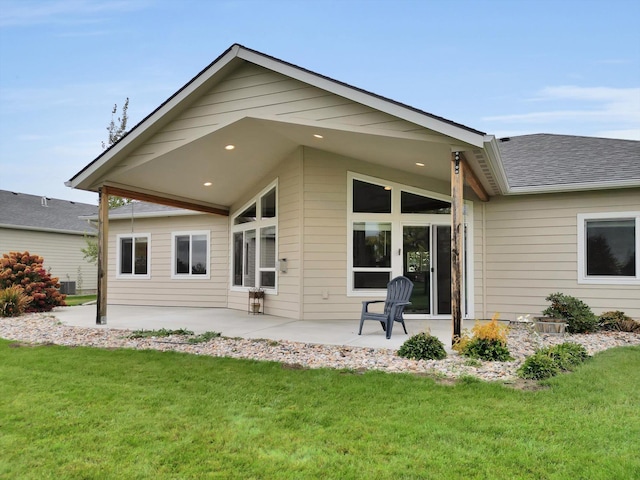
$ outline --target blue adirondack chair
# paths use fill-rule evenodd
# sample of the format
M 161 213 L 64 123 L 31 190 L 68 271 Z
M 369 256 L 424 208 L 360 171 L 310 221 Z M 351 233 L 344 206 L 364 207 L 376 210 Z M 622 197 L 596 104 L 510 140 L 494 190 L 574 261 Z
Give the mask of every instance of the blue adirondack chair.
M 402 275 L 391 280 L 387 286 L 387 296 L 385 300 L 363 301 L 359 332 L 361 336 L 363 325 L 365 320 L 372 320 L 380 322 L 384 331 L 386 332 L 386 338 L 390 339 L 392 333 L 394 322 L 398 322 L 402 324 L 405 334 L 408 334 L 403 317 L 404 306 L 412 304 L 409 300 L 414 286 L 410 280 Z M 383 313 L 368 312 L 369 305 L 384 302 L 384 309 Z

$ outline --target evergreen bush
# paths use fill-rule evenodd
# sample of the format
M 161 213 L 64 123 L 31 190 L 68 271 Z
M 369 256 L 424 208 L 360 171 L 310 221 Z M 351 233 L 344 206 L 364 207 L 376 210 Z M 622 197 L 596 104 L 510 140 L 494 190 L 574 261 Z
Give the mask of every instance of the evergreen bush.
M 556 375 L 562 371 L 572 371 L 589 357 L 587 351 L 582 345 L 569 342 L 536 350 L 534 354 L 527 358 L 518 370 L 517 373 L 521 378 L 539 380 L 549 378 Z
M 507 342 L 508 327 L 498 323 L 498 314 L 495 314 L 490 322 L 483 324 L 477 322 L 472 329 L 473 335 L 469 335 L 468 331 L 457 341 L 453 348 L 461 354 L 468 357 L 473 358 L 490 361 L 506 361 L 513 360 L 508 349 Z
M 447 355 L 443 344 L 438 338 L 426 332 L 421 332 L 411 337 L 406 341 L 403 344 L 398 351 L 398 356 L 406 358 L 410 358 L 418 360 L 438 360 L 446 358 Z
M 553 293 L 544 299 L 552 304 L 542 312 L 543 315 L 554 318 L 561 318 L 565 320 L 567 324 L 567 331 L 570 333 L 588 333 L 598 331 L 598 318 L 584 302 L 574 297 L 558 293 Z

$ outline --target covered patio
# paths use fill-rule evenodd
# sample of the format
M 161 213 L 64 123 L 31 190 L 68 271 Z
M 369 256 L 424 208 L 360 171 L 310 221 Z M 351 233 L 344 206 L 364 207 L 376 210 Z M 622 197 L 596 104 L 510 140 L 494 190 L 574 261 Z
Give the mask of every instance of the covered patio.
M 351 320 L 328 320 L 316 321 L 291 319 L 269 315 L 254 315 L 231 309 L 109 305 L 109 325 L 95 325 L 95 305 L 85 305 L 73 307 L 58 307 L 52 312 L 62 324 L 86 328 L 131 330 L 186 329 L 198 334 L 208 331 L 216 331 L 227 337 L 236 337 L 255 339 L 283 340 L 306 343 L 360 347 L 398 349 L 410 336 L 429 329 L 432 335 L 438 336 L 448 350 L 451 343 L 452 326 L 450 320 L 405 320 L 409 335 L 405 334 L 400 325 L 395 325 L 391 339 L 387 340 L 383 331 L 376 322 L 366 322 L 362 334 L 358 335 L 359 322 Z
M 481 306 L 481 290 L 474 287 L 474 267 L 482 263 L 473 258 L 473 203 L 482 204 L 498 191 L 494 176 L 495 139 L 484 133 L 329 78 L 235 44 L 127 134 L 66 183 L 70 187 L 99 192 L 98 301 L 92 316 L 97 325 L 119 322 L 118 307 L 110 303 L 161 302 L 177 294 L 176 286 L 198 285 L 197 279 L 181 280 L 178 271 L 166 272 L 159 259 L 174 259 L 175 239 L 164 241 L 156 225 L 131 222 L 130 235 L 147 235 L 140 245 L 155 245 L 141 254 L 140 277 L 116 261 L 119 229 L 110 236 L 108 198 L 113 195 L 211 215 L 207 226 L 172 228 L 183 235 L 209 235 L 218 227 L 220 243 L 204 250 L 220 257 L 203 261 L 208 290 L 199 296 L 183 289 L 182 296 L 206 306 L 237 308 L 227 318 L 242 315 L 249 288 L 264 288 L 269 298 L 271 319 L 296 340 L 296 332 L 317 332 L 305 340 L 360 346 L 370 331 L 358 339 L 355 319 L 363 299 L 383 295 L 387 280 L 408 271 L 410 248 L 402 243 L 410 235 L 402 230 L 409 220 L 435 244 L 436 226 L 443 227 L 439 249 L 443 254 L 436 273 L 435 261 L 423 267 L 430 284 L 426 297 L 443 291 L 447 308 L 428 308 L 417 313 L 432 316 L 427 320 L 409 320 L 412 334 L 430 325 L 434 334 L 441 335 L 435 325 L 443 325 L 442 339 L 447 346 L 460 334 L 462 317 L 474 318 L 476 305 Z M 372 198 L 364 208 L 352 205 L 357 184 L 367 184 L 363 196 L 380 189 L 390 205 L 377 206 Z M 255 322 L 261 337 L 268 338 L 273 324 L 265 318 L 238 322 Z M 373 346 L 398 347 L 405 335 L 393 335 L 392 345 L 376 332 Z M 384 247 L 366 245 L 375 239 L 374 230 L 383 236 Z M 225 335 L 233 335 L 209 322 L 204 330 L 220 330 Z M 260 210 L 273 194 L 268 215 Z M 409 199 L 417 199 L 425 205 L 415 207 Z M 164 315 L 149 315 L 154 324 Z M 242 327 L 241 332 L 252 332 L 253 326 Z M 232 321 L 222 321 L 221 326 L 237 325 Z

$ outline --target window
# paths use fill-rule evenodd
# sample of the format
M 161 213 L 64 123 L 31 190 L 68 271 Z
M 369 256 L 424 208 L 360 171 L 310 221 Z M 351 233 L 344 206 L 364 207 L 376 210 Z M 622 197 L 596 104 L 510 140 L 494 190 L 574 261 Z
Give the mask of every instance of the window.
M 266 189 L 233 219 L 232 236 L 232 287 L 254 288 L 258 287 L 271 290 L 276 290 L 277 240 L 277 190 L 274 184 Z
M 204 278 L 208 279 L 210 275 L 209 268 L 209 250 L 210 236 L 209 231 L 199 231 L 197 232 L 174 232 L 172 235 L 172 278 Z
M 579 283 L 616 284 L 640 284 L 640 267 L 637 253 L 640 248 L 640 212 L 625 212 L 621 213 L 589 214 L 578 214 L 578 259 Z
M 391 236 L 391 223 L 365 222 L 353 222 L 353 285 L 355 289 L 384 289 L 391 278 L 391 253 L 392 249 Z
M 150 278 L 149 257 L 150 259 L 150 234 L 127 234 L 117 236 L 117 257 L 118 267 L 116 276 L 119 278 Z
M 451 315 L 451 201 L 449 195 L 424 190 L 417 187 L 400 184 L 389 180 L 348 172 L 347 177 L 347 270 L 346 293 L 348 297 L 364 297 L 383 296 L 388 282 L 398 275 L 408 276 L 414 283 L 412 305 L 405 308 L 405 314 L 426 315 L 436 318 Z M 465 200 L 464 207 L 465 239 L 462 287 L 463 295 L 463 307 L 465 318 L 473 317 L 474 304 L 473 295 L 474 290 L 473 203 Z

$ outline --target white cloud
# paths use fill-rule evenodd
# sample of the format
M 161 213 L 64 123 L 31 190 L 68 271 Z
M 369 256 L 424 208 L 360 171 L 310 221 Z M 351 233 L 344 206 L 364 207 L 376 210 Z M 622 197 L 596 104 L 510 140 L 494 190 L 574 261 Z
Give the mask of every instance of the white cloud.
M 144 8 L 149 3 L 145 1 L 112 0 L 108 1 L 76 0 L 60 0 L 44 2 L 18 0 L 16 1 L 3 1 L 2 8 L 0 12 L 0 26 L 4 27 L 13 26 L 23 26 L 47 24 L 64 24 L 85 23 L 99 20 L 101 15 L 118 12 L 128 12 Z
M 544 131 L 558 128 L 575 130 L 578 124 L 585 135 L 595 135 L 619 138 L 637 138 L 637 133 L 640 128 L 640 88 L 581 87 L 577 86 L 551 86 L 542 89 L 528 100 L 529 104 L 539 106 L 540 110 L 521 113 L 514 113 L 482 117 L 483 121 L 503 124 L 497 126 L 496 130 L 512 130 L 515 124 L 531 124 L 531 134 L 542 125 L 549 125 Z

